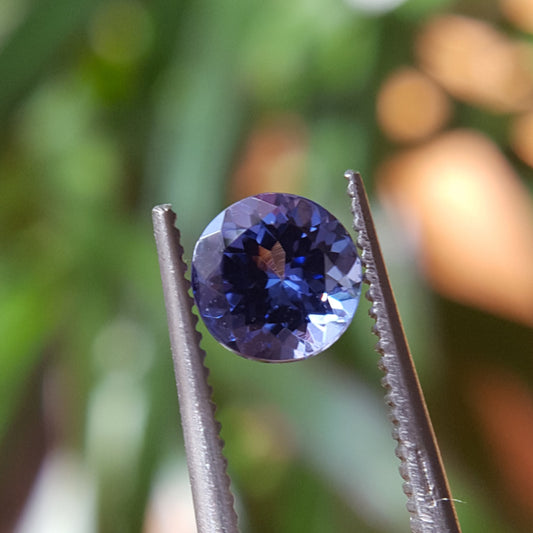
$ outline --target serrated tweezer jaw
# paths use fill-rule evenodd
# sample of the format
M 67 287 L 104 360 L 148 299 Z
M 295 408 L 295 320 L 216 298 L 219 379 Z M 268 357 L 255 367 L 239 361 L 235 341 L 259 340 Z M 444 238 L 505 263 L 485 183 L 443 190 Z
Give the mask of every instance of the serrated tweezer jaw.
M 214 416 L 215 407 L 211 399 L 212 392 L 207 380 L 208 371 L 204 365 L 205 352 L 200 348 L 200 334 L 196 329 L 197 318 L 192 312 L 192 299 L 188 292 L 190 285 L 185 276 L 186 266 L 182 258 L 183 250 L 180 244 L 180 235 L 175 225 L 176 215 L 168 204 L 155 207 L 152 212 L 154 231 L 158 253 L 166 309 L 185 446 L 196 517 L 198 533 L 238 533 L 237 516 L 234 510 L 234 500 L 230 490 L 230 479 L 226 472 L 227 463 L 222 453 L 223 443 L 220 437 L 220 426 Z
M 344 176 L 349 180 L 348 193 L 351 199 L 354 228 L 358 233 L 357 243 L 362 252 L 362 262 L 365 268 L 365 280 L 369 285 L 366 297 L 373 303 L 369 313 L 376 321 L 374 332 L 380 338 L 376 349 L 381 354 L 380 365 L 385 374 L 382 382 L 386 390 L 386 401 L 389 407 L 393 426 L 393 436 L 398 442 L 396 453 L 400 460 L 400 472 L 404 481 L 404 491 L 408 498 L 407 507 L 411 515 L 410 521 L 412 533 L 460 533 L 460 528 L 434 432 L 407 342 L 379 244 L 368 201 L 361 176 L 350 169 Z
M 365 280 L 370 286 L 366 295 L 373 303 L 370 313 L 376 320 L 375 331 L 379 338 L 378 349 L 382 356 L 379 364 L 385 372 L 383 382 L 394 428 L 393 435 L 398 442 L 397 454 L 401 461 L 400 472 L 405 481 L 404 490 L 408 498 L 407 507 L 411 514 L 411 529 L 413 533 L 460 533 L 460 529 L 431 423 L 404 333 L 379 245 L 363 183 L 359 174 L 347 170 L 345 176 L 349 181 L 348 191 L 352 201 L 352 210 L 365 272 Z M 220 437 L 220 425 L 216 422 L 204 360 L 205 354 L 199 345 L 201 336 L 196 329 L 197 318 L 192 312 L 192 299 L 189 294 L 190 285 L 185 276 L 186 267 L 183 261 L 179 233 L 175 225 L 176 216 L 169 204 L 154 207 L 152 214 L 165 300 L 188 466 L 199 533 L 238 533 L 237 518 Z

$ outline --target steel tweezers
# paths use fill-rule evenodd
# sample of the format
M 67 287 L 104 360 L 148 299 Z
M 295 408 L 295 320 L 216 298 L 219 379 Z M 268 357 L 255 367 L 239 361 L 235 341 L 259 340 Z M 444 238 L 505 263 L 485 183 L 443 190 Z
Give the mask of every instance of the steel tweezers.
M 355 229 L 358 234 L 357 244 L 361 251 L 365 280 L 369 285 L 366 296 L 372 303 L 369 313 L 375 320 L 374 332 L 379 338 L 376 348 L 381 355 L 379 365 L 385 373 L 383 384 L 393 426 L 393 436 L 398 442 L 396 453 L 400 460 L 400 468 L 413 533 L 459 533 L 460 529 L 437 443 L 418 378 L 408 346 L 378 240 L 363 182 L 359 173 L 347 170 L 348 188 Z M 205 353 L 200 346 L 201 337 L 196 328 L 197 319 L 192 310 L 193 301 L 189 294 L 190 284 L 185 276 L 186 266 L 183 260 L 179 232 L 175 225 L 176 216 L 169 204 L 154 207 L 152 214 L 162 280 L 184 438 L 198 531 L 200 533 L 238 533 L 238 522 L 230 487 L 230 480 L 226 471 L 227 463 L 222 453 L 223 443 L 219 436 L 220 426 L 214 415 L 215 407 L 211 399 L 212 392 L 207 380 L 208 371 L 204 364 Z

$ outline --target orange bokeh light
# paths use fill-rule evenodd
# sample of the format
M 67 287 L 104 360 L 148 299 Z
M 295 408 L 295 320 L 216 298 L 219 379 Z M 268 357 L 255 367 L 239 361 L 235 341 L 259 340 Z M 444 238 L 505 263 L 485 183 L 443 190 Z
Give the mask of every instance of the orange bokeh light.
M 507 491 L 515 504 L 519 505 L 527 516 L 528 521 L 533 522 L 533 455 L 531 451 L 533 447 L 533 394 L 526 384 L 517 376 L 502 368 L 477 367 L 468 384 L 468 395 L 473 410 L 480 425 L 489 453 L 501 476 Z
M 377 118 L 383 132 L 392 140 L 402 142 L 408 142 L 419 141 L 431 135 L 444 126 L 451 114 L 451 106 L 448 98 L 439 86 L 424 74 L 413 68 L 406 67 L 392 73 L 384 82 L 378 94 L 377 101 Z
M 512 149 L 518 156 L 521 159 L 530 166 L 533 167 L 533 112 L 529 112 L 514 118 L 511 126 L 510 137 L 510 141 Z
M 386 204 L 399 214 L 406 230 L 408 239 L 415 244 L 421 267 L 436 290 L 448 298 L 533 326 L 533 210 L 528 193 L 497 146 L 479 132 L 460 130 L 447 133 L 421 147 L 399 154 L 383 165 L 378 176 L 380 193 Z
M 533 33 L 533 2 L 530 0 L 500 0 L 500 7 L 502 12 L 511 23 L 524 31 Z
M 514 42 L 491 25 L 476 19 L 453 15 L 446 15 L 433 19 L 423 28 L 416 41 L 415 51 L 421 67 L 455 97 L 466 102 L 484 107 L 496 112 L 508 112 L 524 110 L 533 105 L 533 69 L 531 59 L 531 48 L 528 44 Z
M 231 190 L 232 201 L 267 191 L 297 193 L 300 188 L 307 156 L 307 137 L 305 128 L 301 120 L 294 116 L 283 116 L 271 120 L 257 127 L 250 135 L 243 155 L 234 174 Z

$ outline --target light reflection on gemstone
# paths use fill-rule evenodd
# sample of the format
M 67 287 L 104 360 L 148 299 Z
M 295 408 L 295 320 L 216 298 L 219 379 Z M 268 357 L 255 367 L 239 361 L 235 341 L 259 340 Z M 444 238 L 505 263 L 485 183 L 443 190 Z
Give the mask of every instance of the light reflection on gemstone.
M 205 229 L 195 247 L 192 264 L 192 287 L 196 304 L 209 332 L 227 348 L 245 357 L 270 362 L 282 362 L 307 358 L 324 350 L 336 341 L 351 322 L 359 300 L 362 278 L 361 263 L 351 237 L 336 218 L 316 203 L 295 195 L 276 193 L 265 193 L 236 202 L 217 216 Z

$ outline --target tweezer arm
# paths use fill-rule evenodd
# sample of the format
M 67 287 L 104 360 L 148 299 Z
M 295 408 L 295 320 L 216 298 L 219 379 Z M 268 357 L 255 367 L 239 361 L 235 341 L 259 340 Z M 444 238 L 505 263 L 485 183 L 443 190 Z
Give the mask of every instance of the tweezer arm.
M 176 216 L 169 204 L 154 207 L 152 214 L 165 300 L 184 438 L 196 516 L 198 533 L 238 533 L 236 514 L 233 507 L 233 497 L 230 491 L 230 480 L 226 473 L 226 461 L 222 454 L 223 444 L 219 436 L 220 428 L 214 417 L 214 405 L 211 400 L 211 390 L 207 382 L 207 370 L 204 365 L 205 354 L 199 345 L 200 335 L 195 328 L 197 320 L 192 311 L 192 300 L 188 293 L 190 286 L 185 277 L 186 266 L 182 259 L 183 250 L 180 245 L 179 233 L 175 225 Z
M 396 452 L 401 461 L 400 472 L 404 480 L 404 491 L 408 498 L 407 507 L 411 514 L 411 529 L 413 533 L 459 533 L 460 529 L 438 447 L 423 395 L 406 339 L 378 241 L 365 189 L 360 174 L 348 170 L 344 175 L 349 181 L 348 192 L 352 200 L 352 210 L 354 217 L 354 226 L 359 235 L 358 244 L 362 251 L 362 261 L 366 268 L 365 277 L 370 286 L 366 296 L 373 304 L 369 314 L 377 320 L 374 331 L 380 339 L 376 348 L 382 355 L 380 365 L 384 371 L 383 385 L 387 389 L 386 400 L 390 408 L 394 437 L 398 442 Z

